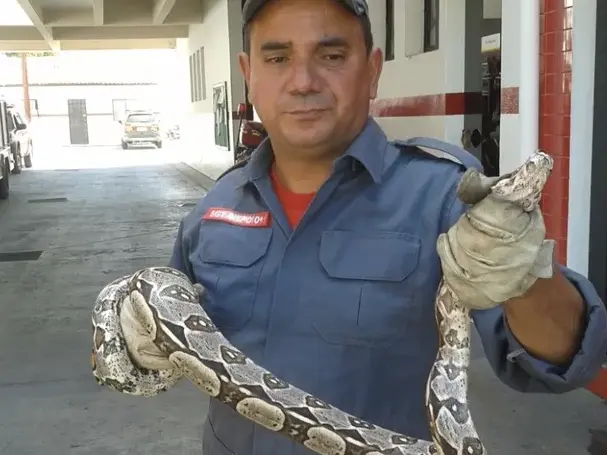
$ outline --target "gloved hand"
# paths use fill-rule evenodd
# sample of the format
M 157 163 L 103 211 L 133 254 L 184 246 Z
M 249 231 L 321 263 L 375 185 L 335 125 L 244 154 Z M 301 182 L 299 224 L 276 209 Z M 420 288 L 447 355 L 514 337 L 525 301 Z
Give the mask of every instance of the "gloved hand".
M 500 178 L 479 178 L 479 173 L 470 169 L 464 176 L 458 190 L 458 197 L 463 201 L 472 205 L 469 211 L 461 216 L 459 220 L 444 234 L 440 235 L 437 242 L 437 251 L 441 261 L 444 279 L 459 298 L 461 303 L 471 309 L 488 309 L 499 305 L 512 298 L 521 296 L 533 285 L 538 278 L 548 278 L 552 277 L 554 241 L 545 239 L 545 226 L 541 212 L 538 206 L 528 213 L 516 204 L 499 199 L 490 192 L 490 188 Z
M 123 302 L 120 315 L 120 322 L 127 346 L 128 351 L 136 365 L 146 369 L 157 370 L 165 370 L 174 369 L 175 365 L 155 346 L 154 340 L 156 333 L 156 324 L 150 311 L 140 295 L 134 294 L 130 297 L 127 297 Z M 200 294 L 204 291 L 200 284 L 193 285 Z

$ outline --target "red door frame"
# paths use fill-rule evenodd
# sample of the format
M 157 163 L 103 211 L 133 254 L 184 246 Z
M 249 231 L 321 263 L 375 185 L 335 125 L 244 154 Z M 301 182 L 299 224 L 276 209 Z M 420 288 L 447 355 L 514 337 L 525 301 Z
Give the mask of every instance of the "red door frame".
M 539 146 L 550 153 L 554 160 L 553 173 L 545 189 L 541 204 L 546 224 L 547 237 L 557 240 L 556 255 L 559 262 L 566 265 L 569 183 L 571 91 L 572 18 L 573 2 L 558 0 L 540 0 L 540 75 L 539 126 Z M 603 399 L 607 399 L 607 363 L 586 388 Z

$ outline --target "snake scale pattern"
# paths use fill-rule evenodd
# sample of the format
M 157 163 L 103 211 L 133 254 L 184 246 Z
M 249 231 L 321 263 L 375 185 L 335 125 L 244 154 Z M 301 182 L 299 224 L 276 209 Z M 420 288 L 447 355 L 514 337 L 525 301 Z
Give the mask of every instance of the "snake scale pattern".
M 168 389 L 182 377 L 186 377 L 205 393 L 229 406 L 242 416 L 274 432 L 282 434 L 321 455 L 486 455 L 486 450 L 475 428 L 468 405 L 468 368 L 470 360 L 470 313 L 442 280 L 435 297 L 435 311 L 440 347 L 428 377 L 425 400 L 432 441 L 421 440 L 393 432 L 348 414 L 282 380 L 249 359 L 222 335 L 199 303 L 200 289 L 179 271 L 165 267 L 151 267 L 118 279 L 102 288 L 93 308 L 93 346 L 91 362 L 94 376 L 99 383 L 126 394 L 152 396 Z M 491 183 L 492 196 L 518 204 L 526 210 L 532 210 L 537 204 L 552 168 L 552 159 L 541 151 L 535 151 L 521 167 Z M 119 317 L 122 305 L 129 298 L 138 320 L 144 321 L 155 344 L 169 359 L 175 368 L 167 370 L 148 370 L 135 365 L 128 352 Z

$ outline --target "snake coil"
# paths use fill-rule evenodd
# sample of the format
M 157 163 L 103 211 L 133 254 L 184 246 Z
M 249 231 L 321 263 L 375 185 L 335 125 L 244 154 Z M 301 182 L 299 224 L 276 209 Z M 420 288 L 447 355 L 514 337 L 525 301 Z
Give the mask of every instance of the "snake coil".
M 393 432 L 348 414 L 282 380 L 249 359 L 222 335 L 199 303 L 199 291 L 182 272 L 166 267 L 151 267 L 118 279 L 105 286 L 97 297 L 92 314 L 93 332 L 92 368 L 98 382 L 124 394 L 152 396 L 168 389 L 184 375 L 204 392 L 229 406 L 242 416 L 274 432 L 282 434 L 321 455 L 486 455 L 486 450 L 475 428 L 468 405 L 468 369 L 470 361 L 470 314 L 442 279 L 435 297 L 435 311 L 439 340 L 437 356 L 428 376 L 425 399 L 432 441 L 421 440 Z M 532 210 L 537 204 L 552 167 L 552 159 L 546 154 L 538 150 L 520 167 L 510 174 L 490 182 L 488 189 L 494 197 L 518 204 L 526 210 Z M 128 352 L 120 321 L 121 308 L 127 298 L 139 320 L 144 321 L 155 344 L 168 358 L 175 368 L 164 370 L 148 370 L 135 365 Z

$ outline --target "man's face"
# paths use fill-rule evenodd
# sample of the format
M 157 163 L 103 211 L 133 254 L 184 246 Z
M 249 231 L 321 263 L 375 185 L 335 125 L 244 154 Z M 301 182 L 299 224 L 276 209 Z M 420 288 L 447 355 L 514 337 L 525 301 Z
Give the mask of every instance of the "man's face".
M 272 139 L 296 149 L 327 150 L 346 140 L 350 140 L 358 133 L 368 117 L 369 101 L 376 96 L 378 80 L 382 63 L 382 54 L 376 49 L 369 55 L 366 48 L 362 28 L 356 17 L 332 0 L 281 0 L 268 3 L 254 20 L 250 28 L 250 53 L 240 55 L 240 65 L 249 89 L 249 98 Z

